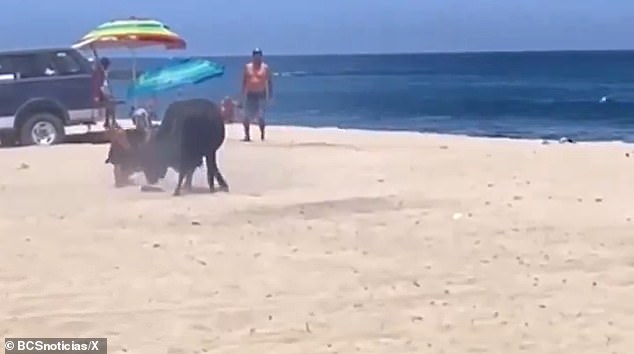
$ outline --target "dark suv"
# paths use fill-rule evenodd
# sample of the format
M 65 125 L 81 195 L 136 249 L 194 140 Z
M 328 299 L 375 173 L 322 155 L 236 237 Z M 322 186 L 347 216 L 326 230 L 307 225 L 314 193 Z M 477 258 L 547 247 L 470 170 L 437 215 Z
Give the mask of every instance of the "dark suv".
M 3 144 L 40 145 L 50 145 L 63 141 L 65 134 L 64 126 L 83 124 L 93 124 L 103 116 L 96 106 L 93 94 L 92 75 L 93 71 L 91 63 L 76 50 L 64 48 L 0 52 L 0 138 Z

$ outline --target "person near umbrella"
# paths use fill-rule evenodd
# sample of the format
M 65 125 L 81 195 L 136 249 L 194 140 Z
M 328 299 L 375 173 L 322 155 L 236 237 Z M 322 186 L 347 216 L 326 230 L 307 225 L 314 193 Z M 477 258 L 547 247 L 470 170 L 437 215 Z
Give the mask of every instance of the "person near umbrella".
M 110 60 L 104 56 L 97 63 L 93 75 L 93 96 L 96 102 L 99 107 L 104 107 L 106 111 L 105 114 L 106 114 L 104 126 L 109 128 L 110 124 L 110 120 L 114 121 L 114 108 L 112 102 L 112 96 L 108 84 L 108 72 L 110 65 Z
M 252 120 L 257 120 L 260 130 L 261 140 L 265 140 L 265 124 L 264 113 L 266 104 L 270 102 L 273 91 L 271 75 L 269 67 L 262 59 L 264 54 L 261 49 L 257 48 L 252 51 L 252 60 L 245 65 L 242 83 L 242 90 L 244 106 L 244 141 L 250 141 L 250 124 Z

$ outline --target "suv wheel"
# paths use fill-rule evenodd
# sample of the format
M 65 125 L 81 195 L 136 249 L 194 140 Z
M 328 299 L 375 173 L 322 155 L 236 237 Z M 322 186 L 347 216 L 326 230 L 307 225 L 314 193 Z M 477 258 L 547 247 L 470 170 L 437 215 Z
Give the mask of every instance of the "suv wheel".
M 62 120 L 58 117 L 49 113 L 36 113 L 25 121 L 20 130 L 20 143 L 23 145 L 51 145 L 59 143 L 63 141 L 65 132 Z

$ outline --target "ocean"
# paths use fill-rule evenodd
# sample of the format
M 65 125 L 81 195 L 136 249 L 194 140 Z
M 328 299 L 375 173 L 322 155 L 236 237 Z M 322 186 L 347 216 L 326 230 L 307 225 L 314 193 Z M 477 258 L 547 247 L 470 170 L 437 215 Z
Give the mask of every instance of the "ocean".
M 476 136 L 539 139 L 558 139 L 565 136 L 577 141 L 634 141 L 634 51 L 612 51 L 608 52 L 538 52 L 374 55 L 265 56 L 274 73 L 274 102 L 266 114 L 269 124 L 384 130 L 403 130 Z M 184 88 L 180 93 L 170 92 L 157 96 L 160 111 L 178 97 L 204 97 L 218 101 L 227 95 L 239 97 L 242 68 L 249 57 L 207 57 L 227 68 L 224 76 L 195 86 Z M 112 81 L 115 94 L 123 98 L 129 81 L 124 79 L 133 62 L 128 58 L 113 58 L 113 76 L 121 79 Z M 171 59 L 141 58 L 136 60 L 139 71 L 163 65 Z M 129 105 L 119 108 L 119 115 L 129 115 Z

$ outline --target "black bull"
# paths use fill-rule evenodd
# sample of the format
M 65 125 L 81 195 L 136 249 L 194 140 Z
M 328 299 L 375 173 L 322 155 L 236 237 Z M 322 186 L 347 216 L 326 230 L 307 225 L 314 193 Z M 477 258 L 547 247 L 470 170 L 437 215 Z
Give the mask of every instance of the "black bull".
M 151 131 L 149 139 L 145 140 L 145 136 L 137 131 L 127 132 L 123 144 L 119 143 L 113 138 L 107 162 L 115 164 L 115 171 L 119 168 L 126 176 L 136 171 L 143 171 L 149 184 L 156 184 L 160 179 L 164 178 L 169 167 L 175 169 L 179 174 L 178 182 L 173 195 L 179 195 L 184 181 L 186 189 L 191 189 L 193 174 L 197 167 L 201 166 L 204 158 L 207 166 L 207 177 L 210 193 L 215 190 L 214 182 L 216 179 L 221 189 L 227 192 L 228 186 L 217 165 L 216 153 L 225 140 L 225 126 L 219 107 L 211 101 L 200 99 L 191 99 L 173 102 L 167 109 L 161 124 L 157 130 Z

